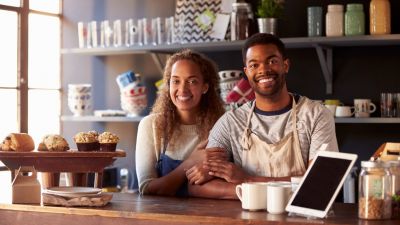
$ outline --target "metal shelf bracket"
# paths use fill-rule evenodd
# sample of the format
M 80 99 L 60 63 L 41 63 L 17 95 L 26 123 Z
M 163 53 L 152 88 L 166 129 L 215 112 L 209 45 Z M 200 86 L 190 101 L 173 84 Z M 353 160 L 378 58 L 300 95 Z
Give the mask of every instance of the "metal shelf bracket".
M 150 54 L 157 68 L 161 75 L 163 75 L 164 68 L 166 63 L 166 60 L 162 60 L 162 57 L 161 59 L 160 54 L 169 55 L 171 54 L 163 53 L 158 53 L 150 52 Z
M 317 52 L 318 57 L 322 71 L 325 80 L 326 86 L 326 93 L 328 94 L 332 94 L 333 92 L 333 85 L 332 62 L 332 48 L 319 45 L 314 45 L 315 48 Z

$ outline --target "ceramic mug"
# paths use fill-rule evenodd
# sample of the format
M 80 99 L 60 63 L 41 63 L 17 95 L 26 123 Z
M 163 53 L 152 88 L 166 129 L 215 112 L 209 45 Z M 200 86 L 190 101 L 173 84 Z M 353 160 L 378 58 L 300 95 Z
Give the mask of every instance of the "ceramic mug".
M 285 209 L 288 202 L 291 196 L 292 191 L 292 187 L 291 182 L 279 181 L 277 182 L 268 182 L 267 185 L 267 211 L 272 214 L 281 214 L 285 212 Z
M 355 112 L 354 107 L 346 106 L 338 106 L 336 107 L 335 116 L 338 117 L 349 117 L 353 116 Z
M 242 208 L 246 210 L 252 211 L 265 210 L 267 209 L 267 184 L 269 183 L 263 182 L 248 182 L 236 186 L 236 193 L 238 197 L 242 203 Z
M 371 113 L 375 112 L 376 108 L 375 104 L 370 101 L 372 100 L 368 99 L 354 99 L 355 115 L 355 117 L 370 117 L 370 113 Z

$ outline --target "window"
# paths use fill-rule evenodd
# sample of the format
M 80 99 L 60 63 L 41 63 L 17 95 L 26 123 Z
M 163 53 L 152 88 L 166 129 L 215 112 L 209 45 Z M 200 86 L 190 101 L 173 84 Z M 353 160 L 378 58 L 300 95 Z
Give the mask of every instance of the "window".
M 0 37 L 0 59 L 2 63 L 0 70 L 0 97 L 3 105 L 0 120 L 0 137 L 1 141 L 9 132 L 26 132 L 33 136 L 36 147 L 44 134 L 60 133 L 60 123 L 59 118 L 61 110 L 60 73 L 60 43 L 61 31 L 60 12 L 61 0 L 44 1 L 40 0 L 0 0 L 0 25 L 3 31 Z
M 48 1 L 38 0 L 0 0 L 0 26 L 2 30 L 0 37 L 0 98 L 2 102 L 0 121 L 0 142 L 10 132 L 23 132 L 28 133 L 34 138 L 36 148 L 44 134 L 60 134 L 61 93 L 60 74 L 61 0 L 52 0 Z M 1 171 L 3 165 L 0 161 L 0 183 L 9 183 L 10 178 L 3 174 L 8 172 Z

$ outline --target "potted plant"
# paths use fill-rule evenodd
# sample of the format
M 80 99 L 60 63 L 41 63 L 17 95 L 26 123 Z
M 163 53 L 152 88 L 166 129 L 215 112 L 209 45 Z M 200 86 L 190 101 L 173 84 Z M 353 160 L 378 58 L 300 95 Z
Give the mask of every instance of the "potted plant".
M 258 3 L 256 14 L 258 16 L 257 23 L 258 21 L 259 32 L 262 33 L 270 33 L 276 35 L 277 25 L 277 21 L 279 17 L 283 14 L 284 4 L 284 0 L 259 0 L 259 5 Z

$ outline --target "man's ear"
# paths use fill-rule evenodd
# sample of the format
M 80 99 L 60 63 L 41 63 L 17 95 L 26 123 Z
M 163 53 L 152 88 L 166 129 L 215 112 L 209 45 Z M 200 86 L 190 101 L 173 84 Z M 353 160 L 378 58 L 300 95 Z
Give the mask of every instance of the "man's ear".
M 284 60 L 284 69 L 287 74 L 289 71 L 290 65 L 290 61 L 288 58 Z
M 247 73 L 247 67 L 244 67 L 243 70 L 244 70 L 244 74 L 243 78 L 246 80 L 248 80 Z

